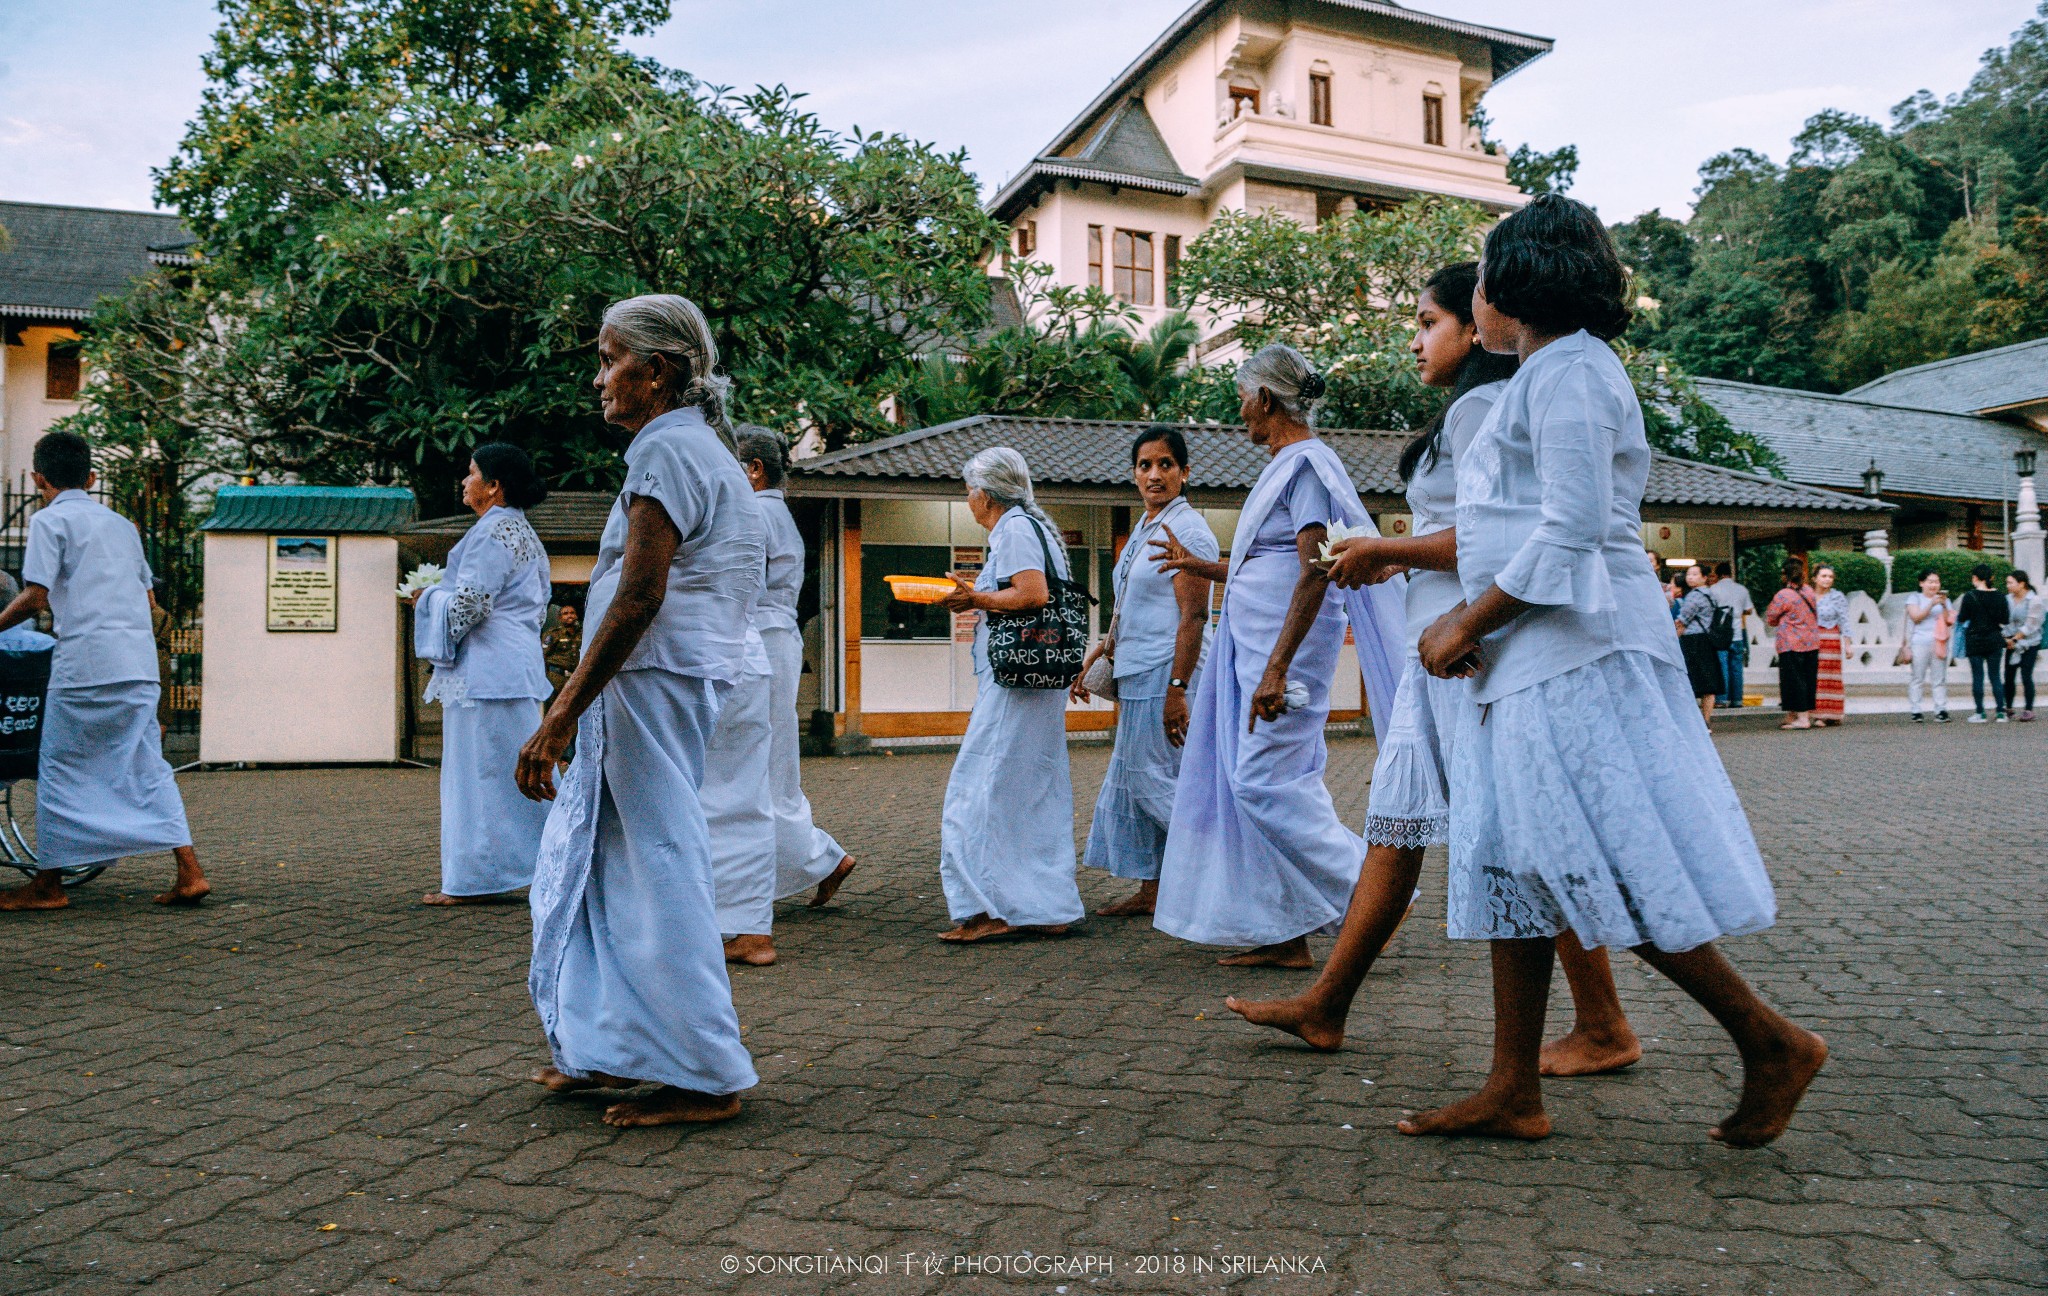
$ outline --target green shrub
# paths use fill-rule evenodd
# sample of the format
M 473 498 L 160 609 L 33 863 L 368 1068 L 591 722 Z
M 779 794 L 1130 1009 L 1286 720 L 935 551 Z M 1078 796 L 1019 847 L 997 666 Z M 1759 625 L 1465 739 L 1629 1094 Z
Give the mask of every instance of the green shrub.
M 1844 593 L 1862 591 L 1874 599 L 1882 600 L 1885 590 L 1885 571 L 1882 561 L 1863 553 L 1832 551 L 1814 551 L 1809 556 L 1809 573 L 1823 565 L 1832 567 L 1836 573 L 1836 587 Z
M 1737 579 L 1749 590 L 1759 617 L 1783 585 L 1781 571 L 1787 552 L 1781 544 L 1763 544 L 1740 550 L 1736 560 Z
M 1959 549 L 1901 551 L 1894 556 L 1892 588 L 1894 592 L 1915 592 L 1922 573 L 1931 568 L 1940 575 L 1943 588 L 1953 599 L 1972 589 L 1970 570 L 1982 562 L 1993 569 L 1992 587 L 2003 593 L 2005 575 L 2013 568 L 2009 562 L 1990 553 Z

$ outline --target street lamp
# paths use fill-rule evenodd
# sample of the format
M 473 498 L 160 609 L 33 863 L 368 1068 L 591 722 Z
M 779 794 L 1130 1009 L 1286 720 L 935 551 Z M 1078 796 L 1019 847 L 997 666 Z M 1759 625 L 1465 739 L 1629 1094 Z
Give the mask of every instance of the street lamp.
M 2044 534 L 2037 500 L 2034 476 L 2037 455 L 2034 447 L 2023 447 L 2015 450 L 2013 458 L 2019 479 L 2015 525 L 2009 534 L 2010 554 L 2015 565 L 2026 572 L 2037 587 L 2048 577 L 2048 534 Z
M 2013 457 L 2018 477 L 2029 478 L 2034 476 L 2036 463 L 2036 453 L 2035 449 L 2028 447 L 2015 450 Z
M 1865 533 L 1863 538 L 1865 553 L 1883 563 L 1885 570 L 1885 588 L 1890 589 L 1892 563 L 1887 530 L 1882 524 Z M 1878 466 L 1873 458 L 1862 474 L 1865 496 L 1872 500 L 1880 499 L 1885 474 Z
M 1875 499 L 1880 498 L 1885 474 L 1872 458 L 1868 468 L 1861 473 L 1864 486 L 1864 493 L 1868 498 Z M 2031 452 L 2022 452 L 2029 454 L 2029 463 L 2031 463 Z

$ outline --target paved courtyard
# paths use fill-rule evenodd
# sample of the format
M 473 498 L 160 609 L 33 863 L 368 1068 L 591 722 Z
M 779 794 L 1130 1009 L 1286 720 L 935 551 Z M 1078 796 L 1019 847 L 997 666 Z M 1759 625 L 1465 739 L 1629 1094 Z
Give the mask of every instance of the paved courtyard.
M 551 1099 L 523 1079 L 543 1054 L 525 989 L 525 909 L 426 910 L 412 903 L 436 878 L 435 774 L 425 771 L 274 771 L 191 775 L 182 781 L 217 899 L 198 914 L 151 907 L 169 861 L 136 862 L 83 888 L 72 911 L 0 923 L 0 1294 L 21 1293 L 654 1293 L 1367 1292 L 2010 1293 L 2048 1286 L 2048 1106 L 2045 726 L 1915 728 L 1886 717 L 1830 733 L 1727 732 L 1719 739 L 1780 885 L 1782 924 L 1729 950 L 1775 1000 L 1828 1037 L 1835 1053 L 1788 1137 L 1764 1152 L 1729 1152 L 1704 1137 L 1732 1102 L 1739 1067 L 1711 1022 L 1632 958 L 1616 962 L 1647 1057 L 1626 1075 L 1549 1085 L 1556 1136 L 1538 1145 L 1410 1140 L 1390 1128 L 1402 1112 L 1476 1085 L 1488 1056 L 1486 951 L 1441 937 L 1442 863 L 1426 870 L 1425 899 L 1369 982 L 1342 1053 L 1318 1056 L 1231 1018 L 1223 994 L 1282 992 L 1301 974 L 1218 969 L 1211 955 L 1132 924 L 1096 919 L 1067 940 L 961 950 L 938 943 L 937 814 L 950 756 L 926 754 L 811 762 L 806 776 L 820 815 L 865 861 L 831 910 L 783 909 L 778 967 L 738 972 L 734 988 L 763 1080 L 739 1122 L 702 1130 L 610 1131 L 588 1101 Z M 1361 817 L 1370 743 L 1335 742 L 1331 780 L 1350 819 Z M 1107 751 L 1076 749 L 1077 798 L 1090 802 Z M 1091 905 L 1120 887 L 1087 878 Z

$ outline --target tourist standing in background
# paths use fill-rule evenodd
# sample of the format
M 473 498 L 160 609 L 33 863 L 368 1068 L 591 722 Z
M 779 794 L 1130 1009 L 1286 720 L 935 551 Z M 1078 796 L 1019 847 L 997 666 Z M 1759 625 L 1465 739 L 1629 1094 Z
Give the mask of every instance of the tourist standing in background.
M 1721 606 L 1708 594 L 1707 568 L 1695 563 L 1683 571 L 1684 592 L 1680 598 L 1674 616 L 1690 687 L 1710 731 L 1716 698 L 1723 690 L 1721 656 L 1714 643 L 1714 625 Z
M 57 635 L 44 710 L 35 798 L 36 850 L 41 868 L 27 886 L 0 893 L 0 911 L 66 908 L 60 868 L 112 864 L 125 857 L 169 850 L 176 860 L 176 882 L 155 901 L 172 907 L 198 905 L 211 891 L 194 852 L 180 792 L 162 752 L 162 734 L 157 721 L 159 677 L 150 617 L 150 573 L 136 526 L 87 494 L 95 481 L 89 444 L 75 433 L 52 432 L 39 439 L 32 452 L 33 480 L 44 504 L 30 519 L 21 591 L 0 613 L 0 632 L 50 610 Z
M 581 653 L 582 623 L 580 610 L 575 602 L 565 601 L 557 607 L 555 626 L 542 634 L 543 657 L 550 686 L 550 703 L 574 670 Z
M 1735 578 L 1733 565 L 1727 561 L 1714 564 L 1711 581 L 1706 588 L 1707 595 L 1732 614 L 1729 640 L 1725 648 L 1718 650 L 1724 683 L 1718 702 L 1723 709 L 1743 706 L 1744 680 L 1749 653 L 1748 619 L 1756 613 L 1749 589 Z
M 583 657 L 520 755 L 518 785 L 532 799 L 553 800 L 532 887 L 533 951 L 529 987 L 554 1059 L 532 1078 L 553 1092 L 660 1085 L 653 1093 L 612 1104 L 602 1119 L 615 1127 L 723 1121 L 740 1114 L 740 1092 L 759 1082 L 740 1034 L 720 939 L 707 828 L 698 793 L 721 704 L 742 671 L 749 611 L 760 593 L 766 549 L 760 516 L 733 450 L 716 344 L 701 310 L 683 297 L 657 293 L 615 303 L 603 315 L 595 381 L 605 422 L 629 432 L 623 487 L 607 519 L 587 595 L 588 643 Z M 556 790 L 555 772 L 574 742 L 575 756 Z
M 2009 719 L 2004 680 L 2005 628 L 2010 618 L 2010 607 L 2005 596 L 1993 589 L 1994 569 L 1981 562 L 1971 570 L 1972 589 L 1963 595 L 1957 610 L 1955 629 L 1962 637 L 1962 646 L 1969 659 L 1972 679 L 1973 713 L 1968 722 L 1978 724 L 1988 722 L 1983 700 L 1988 676 L 1996 722 L 2005 723 Z
M 1148 542 L 1170 534 L 1193 556 L 1213 564 L 1221 552 L 1207 521 L 1182 496 L 1188 475 L 1187 448 L 1182 433 L 1169 425 L 1139 432 L 1131 450 L 1132 474 L 1145 511 L 1114 564 L 1112 629 L 1096 644 L 1069 694 L 1077 701 L 1088 702 L 1087 665 L 1106 653 L 1112 662 L 1117 711 L 1114 747 L 1095 806 L 1083 863 L 1138 883 L 1137 892 L 1096 911 L 1105 917 L 1150 916 L 1155 910 L 1159 875 L 1190 718 L 1188 696 L 1206 648 L 1212 580 L 1195 570 L 1159 570 Z
M 1816 599 L 1804 582 L 1804 562 L 1795 557 L 1785 559 L 1781 571 L 1784 585 L 1765 610 L 1765 623 L 1774 628 L 1781 695 L 1781 709 L 1789 716 L 1780 729 L 1812 729 L 1812 715 L 1816 701 L 1820 641 Z
M 1910 658 L 1908 693 L 1909 708 L 1916 723 L 1925 722 L 1922 708 L 1925 686 L 1931 682 L 1936 723 L 1950 723 L 1945 679 L 1954 614 L 1937 571 L 1929 567 L 1920 574 L 1917 592 L 1909 596 L 1905 608 L 1906 640 L 1902 654 Z
M 2023 722 L 2034 721 L 2035 686 L 2034 673 L 2037 658 L 2044 639 L 2044 614 L 2048 609 L 2041 594 L 2034 590 L 2030 577 L 2024 570 L 2016 569 L 2007 576 L 2009 619 L 2004 629 L 2006 647 L 2005 700 L 2009 709 L 2014 708 L 2017 699 L 2016 686 L 2024 686 L 2024 708 L 2018 710 L 2017 719 Z
M 967 730 L 949 776 L 942 813 L 940 876 L 954 928 L 940 935 L 944 941 L 967 943 L 1028 933 L 1057 936 L 1085 915 L 1076 880 L 1072 791 L 1065 723 L 1067 688 L 1010 687 L 997 683 L 988 656 L 988 613 L 1030 612 L 1052 600 L 1051 578 L 1071 579 L 1063 535 L 1037 503 L 1024 456 L 1007 447 L 990 447 L 973 456 L 962 469 L 969 510 L 987 533 L 986 560 L 972 585 L 954 574 L 955 590 L 942 604 L 951 612 L 980 612 L 972 650 L 977 690 Z
M 1848 615 L 1848 598 L 1837 586 L 1837 573 L 1832 566 L 1822 565 L 1813 571 L 1812 582 L 1816 594 L 1815 607 L 1819 636 L 1819 653 L 1813 721 L 1816 726 L 1841 725 L 1845 714 L 1845 697 L 1843 681 L 1844 641 Z
M 547 808 L 521 795 L 515 780 L 518 752 L 541 718 L 541 703 L 550 693 L 540 641 L 550 590 L 550 560 L 525 515 L 548 495 L 525 452 L 506 443 L 477 446 L 461 486 L 461 499 L 478 517 L 451 551 L 442 581 L 414 596 L 415 649 L 434 669 L 423 698 L 442 705 L 441 820 L 441 887 L 421 901 L 429 905 L 488 904 L 530 884 Z

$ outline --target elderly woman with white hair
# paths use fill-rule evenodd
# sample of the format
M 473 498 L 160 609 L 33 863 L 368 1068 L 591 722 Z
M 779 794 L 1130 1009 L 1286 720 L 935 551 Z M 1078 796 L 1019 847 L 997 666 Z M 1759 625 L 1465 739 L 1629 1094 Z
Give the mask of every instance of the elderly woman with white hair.
M 1227 565 L 1199 557 L 1169 537 L 1151 541 L 1163 569 L 1228 581 L 1209 662 L 1199 682 L 1164 855 L 1154 926 L 1199 944 L 1254 947 L 1219 961 L 1230 966 L 1312 967 L 1307 935 L 1337 930 L 1360 873 L 1366 844 L 1339 818 L 1323 779 L 1330 690 L 1349 621 L 1377 733 L 1389 721 L 1404 653 L 1404 581 L 1398 579 L 1331 598 L 1319 549 L 1339 523 L 1352 535 L 1377 533 L 1336 453 L 1313 432 L 1312 414 L 1325 382 L 1297 350 L 1274 343 L 1245 360 L 1236 373 L 1243 419 L 1253 443 L 1271 454 L 1240 514 Z
M 749 616 L 762 587 L 766 548 L 760 515 L 732 447 L 717 349 L 702 311 L 681 296 L 648 294 L 609 307 L 599 334 L 597 387 L 606 421 L 631 433 L 624 486 L 607 520 L 589 587 L 583 656 L 520 754 L 517 781 L 529 798 L 553 800 L 530 893 L 534 932 L 530 986 L 554 1059 L 533 1078 L 554 1092 L 659 1084 L 657 1091 L 610 1105 L 604 1122 L 625 1126 L 730 1120 L 757 1076 L 743 1045 L 722 952 L 706 818 L 699 800 L 706 755 L 723 704 L 744 671 Z M 555 771 L 574 741 L 575 757 L 556 791 Z
M 942 817 L 941 876 L 950 916 L 957 925 L 940 938 L 963 943 L 1028 933 L 1058 935 L 1084 916 L 1076 878 L 1072 794 L 1065 728 L 1067 688 L 1011 688 L 996 683 L 989 661 L 987 614 L 1027 612 L 1047 605 L 1052 595 L 1048 577 L 1071 579 L 1063 538 L 1050 517 L 1036 504 L 1027 463 L 1015 449 L 994 446 L 975 455 L 963 468 L 969 509 L 988 534 L 985 562 L 972 586 L 955 574 L 956 591 L 943 604 L 952 611 L 983 613 L 972 648 L 978 688 L 970 721 L 948 783 Z

